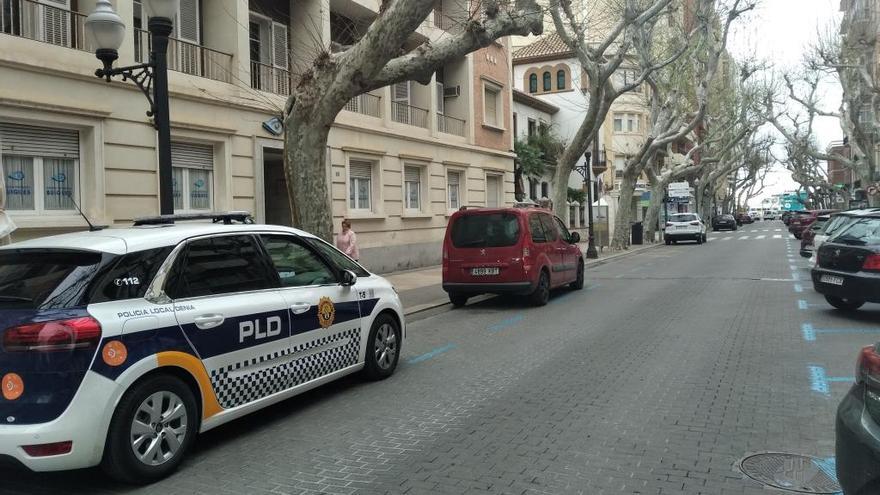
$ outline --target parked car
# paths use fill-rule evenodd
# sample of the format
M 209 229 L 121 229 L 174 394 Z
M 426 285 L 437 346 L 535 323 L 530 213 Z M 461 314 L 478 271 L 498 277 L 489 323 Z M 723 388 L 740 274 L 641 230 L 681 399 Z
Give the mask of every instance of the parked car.
M 788 230 L 796 239 L 800 240 L 802 236 L 803 231 L 807 229 L 816 219 L 820 215 L 828 215 L 835 212 L 835 210 L 807 210 L 802 212 L 798 212 L 790 221 Z
M 863 348 L 858 356 L 854 383 L 837 408 L 835 430 L 835 454 L 837 478 L 844 494 L 867 495 L 880 493 L 880 439 L 877 434 L 880 429 L 880 343 Z
M 405 337 L 404 308 L 389 281 L 371 273 L 327 243 L 303 231 L 281 226 L 248 224 L 246 213 L 201 215 L 209 223 L 173 223 L 194 215 L 136 220 L 135 227 L 49 236 L 0 247 L 0 360 L 2 377 L 0 407 L 0 460 L 13 459 L 33 471 L 52 471 L 102 466 L 111 476 L 130 483 L 147 483 L 169 475 L 183 460 L 198 434 L 339 377 L 362 370 L 369 379 L 387 378 L 395 371 Z
M 812 242 L 812 248 L 811 265 L 815 266 L 816 260 L 816 254 L 824 242 L 859 217 L 876 212 L 880 212 L 880 208 L 870 208 L 866 209 L 856 209 L 839 212 L 831 215 L 830 219 L 820 231 L 816 232 Z
M 821 215 L 806 229 L 803 231 L 800 245 L 800 254 L 802 257 L 809 258 L 812 256 L 814 247 L 814 239 L 816 235 L 822 231 L 827 223 L 831 219 L 830 215 Z
M 880 302 L 880 213 L 871 213 L 853 221 L 822 245 L 817 254 L 817 264 L 811 272 L 814 287 L 817 292 L 824 295 L 829 304 L 841 310 L 856 310 L 866 302 Z
M 781 219 L 786 226 L 789 224 L 791 218 L 794 213 L 793 211 L 786 211 L 782 213 L 781 218 Z
M 754 219 L 747 213 L 738 213 L 736 216 L 739 225 L 747 224 L 751 224 L 754 223 Z
M 551 289 L 564 286 L 578 290 L 584 287 L 584 259 L 579 246 L 580 236 L 577 232 L 570 233 L 562 221 L 547 210 L 529 207 L 515 208 L 470 208 L 458 211 L 452 215 L 447 227 L 442 254 L 442 285 L 453 305 L 459 307 L 465 305 L 470 297 L 484 293 L 528 295 L 532 303 L 539 306 L 547 304 Z
M 766 220 L 774 220 L 778 218 L 779 214 L 778 210 L 765 210 L 763 218 L 766 222 Z
M 757 221 L 762 219 L 762 215 L 760 211 L 754 210 L 749 210 L 748 215 L 755 221 Z
M 683 240 L 692 240 L 697 242 L 697 244 L 702 244 L 707 241 L 706 235 L 708 230 L 698 215 L 691 213 L 683 213 L 679 214 L 674 214 L 669 216 L 665 225 L 664 233 L 665 243 L 668 245 L 677 243 Z
M 712 223 L 712 227 L 713 231 L 726 230 L 737 230 L 737 222 L 733 215 L 728 214 L 713 216 Z

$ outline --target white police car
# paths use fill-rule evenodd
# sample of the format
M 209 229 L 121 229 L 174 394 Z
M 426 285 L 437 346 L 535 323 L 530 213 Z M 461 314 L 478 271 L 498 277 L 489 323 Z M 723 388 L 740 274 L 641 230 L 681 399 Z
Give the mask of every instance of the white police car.
M 394 373 L 405 334 L 403 308 L 392 286 L 318 238 L 289 227 L 233 223 L 250 218 L 244 213 L 212 215 L 215 223 L 169 223 L 167 216 L 143 220 L 128 228 L 68 234 L 15 243 L 0 250 L 0 460 L 13 460 L 35 471 L 67 470 L 101 464 L 110 475 L 129 482 L 149 482 L 167 475 L 179 464 L 198 433 L 361 369 L 371 379 L 382 379 Z

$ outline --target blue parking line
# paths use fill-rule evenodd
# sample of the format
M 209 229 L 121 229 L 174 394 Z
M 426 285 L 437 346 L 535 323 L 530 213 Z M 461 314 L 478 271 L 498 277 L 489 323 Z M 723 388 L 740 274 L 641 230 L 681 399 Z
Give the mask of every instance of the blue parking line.
M 809 323 L 803 323 L 801 329 L 802 327 L 802 333 L 804 340 L 810 342 L 815 341 L 816 335 L 812 325 Z
M 511 317 L 505 319 L 495 324 L 488 326 L 487 330 L 491 332 L 497 332 L 516 324 L 524 319 L 524 317 L 522 314 L 518 314 Z
M 790 270 L 794 272 L 795 271 L 799 268 L 798 267 L 794 265 L 790 265 Z
M 793 287 L 794 291 L 798 293 L 802 293 L 803 291 L 803 286 L 800 284 L 794 284 Z
M 425 361 L 450 350 L 454 349 L 456 345 L 451 343 L 446 345 L 436 348 L 424 354 L 411 358 L 407 362 L 410 364 L 414 364 L 419 363 Z
M 807 301 L 803 300 L 798 300 L 798 308 L 802 310 L 804 310 L 808 309 L 809 305 L 808 305 Z
M 792 274 L 792 279 L 799 282 L 800 278 L 799 274 L 795 271 L 793 271 Z
M 811 389 L 813 392 L 820 393 L 826 396 L 830 396 L 830 393 L 826 374 L 824 367 L 811 365 L 808 368 L 811 384 Z
M 801 328 L 804 339 L 809 342 L 815 342 L 817 334 L 880 334 L 880 328 L 814 328 L 811 323 L 804 323 Z

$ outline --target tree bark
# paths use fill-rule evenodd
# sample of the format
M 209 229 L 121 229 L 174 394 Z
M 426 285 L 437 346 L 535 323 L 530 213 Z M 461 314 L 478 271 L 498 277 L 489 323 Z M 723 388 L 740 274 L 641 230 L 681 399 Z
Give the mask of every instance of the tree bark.
M 645 219 L 645 230 L 646 238 L 652 242 L 656 242 L 656 233 L 658 230 L 658 222 L 660 215 L 661 208 L 665 206 L 664 202 L 666 189 L 669 183 L 669 179 L 664 176 L 657 176 L 652 172 L 648 174 L 651 184 L 651 197 Z
M 619 190 L 618 207 L 615 217 L 614 224 L 614 234 L 611 243 L 611 248 L 617 250 L 628 249 L 631 239 L 630 237 L 631 231 L 630 219 L 632 218 L 632 203 L 637 177 L 632 174 L 625 173 L 622 179 Z
M 309 108 L 304 106 L 291 113 L 285 124 L 285 170 L 290 206 L 295 226 L 306 229 L 311 233 L 327 241 L 332 241 L 333 226 L 331 198 L 328 185 L 327 142 L 332 120 L 321 122 Z

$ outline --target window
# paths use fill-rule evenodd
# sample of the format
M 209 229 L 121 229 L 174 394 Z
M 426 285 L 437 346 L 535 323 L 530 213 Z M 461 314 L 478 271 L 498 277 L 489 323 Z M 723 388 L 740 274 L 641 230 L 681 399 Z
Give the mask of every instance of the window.
M 276 286 L 275 278 L 270 271 L 254 238 L 248 235 L 220 236 L 192 241 L 187 246 L 184 257 L 179 261 L 170 279 L 170 283 L 166 290 L 167 294 L 174 299 L 260 290 Z
M 6 209 L 12 211 L 25 211 L 33 213 L 75 212 L 74 202 L 79 198 L 78 184 L 79 160 L 79 135 L 77 131 L 72 130 L 4 123 L 0 125 L 0 145 L 2 145 L 2 164 L 5 181 Z
M 540 218 L 539 214 L 536 213 L 529 216 L 529 229 L 531 232 L 531 238 L 532 242 L 539 243 L 543 243 L 547 241 L 547 238 L 545 234 L 543 225 Z
M 567 85 L 566 80 L 566 72 L 563 70 L 558 70 L 557 73 L 557 90 L 565 90 Z
M 623 130 L 623 116 L 620 114 L 615 114 L 613 120 L 613 128 L 614 132 L 622 132 Z
M 513 111 L 512 117 L 513 135 L 515 139 L 518 139 L 518 122 L 517 113 Z
M 404 193 L 405 209 L 416 210 L 420 209 L 420 194 L 421 172 L 421 168 L 414 166 L 404 166 Z
M 626 161 L 625 157 L 621 156 L 614 158 L 614 167 L 616 171 L 623 171 L 625 167 L 626 163 Z
M 550 71 L 545 71 L 542 76 L 543 86 L 543 91 L 545 92 L 552 91 L 552 77 Z
M 549 198 L 549 184 L 546 182 L 542 182 L 541 185 L 541 196 Z
M 448 205 L 448 209 L 456 209 L 460 208 L 461 204 L 460 191 L 461 173 L 456 171 L 449 171 L 447 174 L 447 183 Z
M 499 114 L 501 108 L 500 97 L 500 88 L 486 84 L 484 87 L 484 121 L 487 125 L 495 127 L 500 127 L 501 121 Z
M 536 120 L 529 118 L 528 121 L 528 125 L 527 132 L 529 137 L 536 135 L 537 131 L 537 124 Z
M 622 88 L 630 84 L 634 83 L 639 79 L 639 75 L 637 71 L 632 69 L 624 69 L 616 72 L 615 78 L 618 88 Z M 641 84 L 640 84 L 629 90 L 633 92 L 641 92 Z
M 628 117 L 628 127 L 627 125 L 628 132 L 639 132 L 640 128 L 640 123 L 641 117 L 636 114 L 629 114 Z
M 533 199 L 539 199 L 538 192 L 538 181 L 535 179 L 531 179 L 530 177 L 529 182 L 529 197 Z
M 495 175 L 486 175 L 486 207 L 498 207 L 500 203 L 501 187 L 501 176 Z
M 562 220 L 557 217 L 553 217 L 553 219 L 562 239 L 566 242 L 570 242 L 571 238 L 571 234 L 562 221 Z
M 336 278 L 328 266 L 321 260 L 319 256 L 304 245 L 289 236 L 279 236 L 263 235 L 262 240 L 267 252 L 278 275 L 281 287 L 298 287 L 320 285 L 337 284 Z
M 172 246 L 133 252 L 121 257 L 103 279 L 94 294 L 90 298 L 90 303 L 123 300 L 144 297 L 148 287 L 161 265 L 172 251 Z
M 632 113 L 619 113 L 614 115 L 614 132 L 619 132 L 636 133 L 640 131 L 641 115 Z
M 516 215 L 509 213 L 496 213 L 486 214 L 477 213 L 458 217 L 452 227 L 451 234 L 452 244 L 457 248 L 466 248 L 503 247 L 515 245 L 519 238 L 519 221 Z
M 359 277 L 367 277 L 371 274 L 368 272 L 356 262 L 335 248 L 320 239 L 314 238 L 308 238 L 307 242 L 321 254 L 332 262 L 340 269 L 353 271 Z
M 63 249 L 48 249 L 31 250 L 23 249 L 0 252 L 0 308 L 7 310 L 12 309 L 42 309 L 69 308 L 86 304 L 84 297 L 91 281 L 101 264 L 102 257 L 98 252 Z
M 537 93 L 538 91 L 538 78 L 537 74 L 533 73 L 529 76 L 529 92 L 532 93 Z
M 213 146 L 199 144 L 176 142 L 171 142 L 172 165 L 172 193 L 174 200 L 174 207 L 176 211 L 184 211 L 211 210 L 213 206 L 212 196 L 213 184 Z
M 371 210 L 372 170 L 373 163 L 360 160 L 351 160 L 349 164 L 349 208 L 355 210 Z
M 558 232 L 550 215 L 542 214 L 538 214 L 540 220 L 543 227 L 544 233 L 547 240 L 552 242 L 558 240 Z

